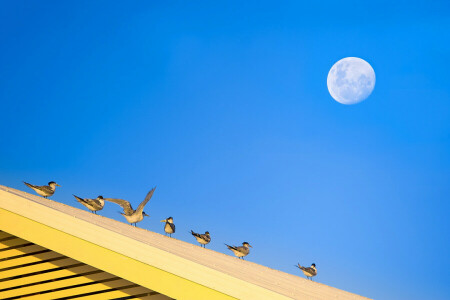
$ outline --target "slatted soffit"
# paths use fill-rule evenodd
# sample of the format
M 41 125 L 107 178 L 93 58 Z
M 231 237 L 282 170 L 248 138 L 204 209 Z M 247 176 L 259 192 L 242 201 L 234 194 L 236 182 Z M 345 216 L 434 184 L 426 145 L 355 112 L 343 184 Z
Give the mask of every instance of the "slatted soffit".
M 79 298 L 86 299 L 140 299 L 161 300 L 170 298 L 146 288 L 68 257 L 2 231 L 0 231 L 0 299 L 6 300 L 19 299 L 75 299 Z

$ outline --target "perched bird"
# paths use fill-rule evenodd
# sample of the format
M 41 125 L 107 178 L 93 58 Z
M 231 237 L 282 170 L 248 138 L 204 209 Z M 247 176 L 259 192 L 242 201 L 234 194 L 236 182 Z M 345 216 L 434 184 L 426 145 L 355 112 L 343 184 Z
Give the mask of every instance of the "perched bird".
M 249 247 L 253 247 L 248 243 L 243 241 L 242 246 L 236 247 L 238 246 L 232 246 L 225 244 L 228 248 L 230 250 L 239 258 L 241 259 L 245 259 L 243 257 L 249 254 L 250 250 Z
M 161 222 L 165 222 L 164 231 L 169 234 L 170 238 L 171 236 L 171 234 L 175 233 L 175 226 L 173 222 L 173 218 L 171 217 L 168 218 L 164 220 L 159 221 Z
M 124 212 L 120 214 L 122 214 L 130 224 L 134 224 L 137 228 L 136 223 L 142 221 L 145 216 L 150 216 L 143 211 L 144 207 L 148 202 L 151 198 L 156 188 L 155 186 L 153 189 L 149 191 L 144 200 L 141 202 L 136 210 L 134 210 L 129 202 L 125 200 L 120 199 L 108 198 L 104 198 L 105 201 L 107 201 L 115 203 L 119 205 L 123 208 Z
M 79 203 L 80 203 L 89 209 L 92 213 L 97 214 L 96 212 L 103 209 L 104 205 L 104 200 L 102 196 L 99 196 L 95 199 L 90 199 L 86 198 L 84 199 L 79 197 L 75 195 L 73 195 Z
M 43 197 L 46 198 L 53 195 L 55 191 L 56 186 L 61 186 L 55 182 L 51 181 L 52 182 L 49 182 L 47 186 L 38 186 L 30 184 L 26 182 L 24 182 L 24 184 L 32 189 L 38 194 Z
M 207 243 L 208 244 L 211 240 L 211 238 L 209 232 L 207 231 L 203 234 L 196 233 L 191 230 L 191 234 L 196 238 L 197 242 L 198 242 L 205 248 Z
M 295 266 L 297 267 L 301 270 L 308 279 L 312 280 L 312 277 L 316 276 L 317 274 L 316 266 L 314 262 L 311 266 L 312 267 L 304 267 L 299 264 Z

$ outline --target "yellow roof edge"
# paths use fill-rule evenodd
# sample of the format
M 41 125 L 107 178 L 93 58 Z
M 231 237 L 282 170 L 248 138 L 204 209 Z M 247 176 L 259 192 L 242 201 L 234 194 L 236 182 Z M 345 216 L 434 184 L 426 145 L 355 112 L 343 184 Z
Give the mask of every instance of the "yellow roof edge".
M 286 296 L 234 277 L 189 260 L 120 234 L 76 217 L 38 203 L 19 195 L 0 189 L 0 229 L 17 236 L 128 280 L 173 298 L 184 299 L 291 299 Z

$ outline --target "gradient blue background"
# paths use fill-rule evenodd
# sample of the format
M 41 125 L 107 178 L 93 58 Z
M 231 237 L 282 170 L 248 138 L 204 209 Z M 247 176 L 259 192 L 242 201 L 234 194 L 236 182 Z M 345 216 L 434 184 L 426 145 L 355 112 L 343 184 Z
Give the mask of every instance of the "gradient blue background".
M 152 216 L 138 225 L 163 234 L 161 219 L 173 215 L 178 231 L 175 238 L 195 243 L 187 230 L 210 231 L 213 238 L 209 248 L 228 254 L 223 244 L 248 241 L 254 246 L 248 260 L 301 276 L 294 264 L 317 263 L 319 282 L 377 299 L 450 299 L 449 211 L 450 147 L 450 34 L 450 6 L 448 1 L 346 1 L 309 3 L 289 2 L 250 2 L 172 1 L 168 3 L 96 1 L 74 2 L 1 1 L 0 6 L 0 141 L 0 184 L 26 190 L 22 180 L 41 185 L 53 179 L 62 185 L 52 199 L 81 208 L 71 195 L 121 197 L 138 204 L 153 185 L 158 187 L 146 211 Z M 378 76 L 374 92 L 366 101 L 350 107 L 336 103 L 329 95 L 326 84 L 327 72 L 338 59 L 353 55 L 369 61 Z M 124 222 L 117 206 L 108 204 L 101 214 Z

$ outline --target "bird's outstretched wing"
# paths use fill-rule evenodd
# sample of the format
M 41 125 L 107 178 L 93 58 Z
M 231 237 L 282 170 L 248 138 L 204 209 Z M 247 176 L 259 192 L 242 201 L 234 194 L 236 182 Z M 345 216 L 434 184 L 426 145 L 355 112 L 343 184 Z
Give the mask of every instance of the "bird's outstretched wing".
M 139 205 L 137 209 L 137 211 L 143 211 L 144 207 L 148 202 L 151 198 L 156 188 L 155 186 L 154 188 L 149 191 L 145 198 Z
M 124 212 L 125 215 L 129 215 L 133 214 L 134 211 L 130 203 L 130 202 L 127 201 L 122 199 L 108 198 L 104 198 L 105 201 L 107 201 L 115 203 L 119 205 L 123 208 Z

